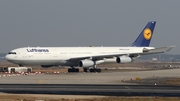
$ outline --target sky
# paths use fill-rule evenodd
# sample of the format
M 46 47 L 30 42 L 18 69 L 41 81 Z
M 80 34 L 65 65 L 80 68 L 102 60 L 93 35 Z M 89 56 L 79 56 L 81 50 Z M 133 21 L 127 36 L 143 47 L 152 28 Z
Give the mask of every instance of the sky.
M 158 47 L 173 45 L 177 46 L 168 53 L 170 54 L 180 54 L 180 34 L 178 30 L 180 27 L 180 0 L 0 0 L 0 53 L 6 53 L 13 49 L 21 47 L 32 46 L 50 47 L 81 46 L 127 46 L 131 44 L 137 37 L 145 26 L 149 21 L 157 21 L 153 36 L 151 42 L 150 46 Z

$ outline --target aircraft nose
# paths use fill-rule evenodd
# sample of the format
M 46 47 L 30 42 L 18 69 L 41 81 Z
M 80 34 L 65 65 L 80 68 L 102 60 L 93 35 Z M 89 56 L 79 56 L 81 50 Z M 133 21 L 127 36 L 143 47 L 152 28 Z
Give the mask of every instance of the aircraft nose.
M 10 55 L 6 55 L 5 58 L 7 60 L 12 60 L 12 57 Z

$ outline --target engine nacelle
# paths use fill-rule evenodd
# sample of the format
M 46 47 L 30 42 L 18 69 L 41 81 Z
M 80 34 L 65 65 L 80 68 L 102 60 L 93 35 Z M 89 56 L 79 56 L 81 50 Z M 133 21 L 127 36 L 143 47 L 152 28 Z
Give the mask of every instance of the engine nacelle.
M 80 67 L 90 67 L 94 65 L 95 65 L 94 61 L 90 60 L 81 60 L 81 62 L 80 60 L 78 64 L 79 66 Z
M 116 60 L 117 63 L 127 63 L 132 62 L 132 58 L 125 56 L 119 56 L 121 57 L 117 57 Z

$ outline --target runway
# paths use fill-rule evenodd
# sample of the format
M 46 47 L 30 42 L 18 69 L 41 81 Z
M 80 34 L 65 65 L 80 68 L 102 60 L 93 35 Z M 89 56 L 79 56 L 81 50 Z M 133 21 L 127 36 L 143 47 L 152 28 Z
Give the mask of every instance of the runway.
M 91 84 L 0 84 L 0 92 L 7 93 L 26 94 L 52 94 L 71 95 L 96 95 L 115 96 L 180 96 L 180 86 L 169 86 L 145 85 L 113 85 Z
M 179 72 L 180 74 L 180 69 L 167 69 L 169 70 L 164 70 L 146 71 L 135 71 L 117 72 L 111 72 L 93 73 L 69 73 L 51 74 L 44 74 L 28 75 L 8 76 L 10 74 L 2 74 L 7 76 L 3 76 L 0 79 L 0 84 L 115 84 L 120 85 L 118 84 L 125 85 L 137 85 L 137 83 L 129 82 L 122 82 L 122 80 L 128 81 L 132 79 L 132 81 L 135 81 L 137 77 L 141 79 L 140 81 L 147 78 L 153 79 L 151 80 L 145 81 L 146 85 L 154 85 L 154 83 L 158 83 L 158 81 L 162 78 L 167 78 L 180 77 Z
M 51 74 L 47 74 L 25 75 L 17 75 L 7 76 L 8 74 L 2 74 L 6 76 L 2 76 L 0 79 L 0 92 L 6 93 L 23 94 L 50 94 L 71 95 L 95 95 L 116 96 L 180 96 L 180 86 L 170 86 L 162 84 L 161 81 L 165 78 L 174 78 L 180 77 L 179 73 L 180 69 L 171 69 L 167 70 L 145 71 L 115 72 L 93 73 L 71 73 Z M 135 80 L 136 76 L 142 79 L 139 81 Z M 122 80 L 126 80 L 124 81 L 122 83 Z M 157 85 L 154 84 L 156 83 Z

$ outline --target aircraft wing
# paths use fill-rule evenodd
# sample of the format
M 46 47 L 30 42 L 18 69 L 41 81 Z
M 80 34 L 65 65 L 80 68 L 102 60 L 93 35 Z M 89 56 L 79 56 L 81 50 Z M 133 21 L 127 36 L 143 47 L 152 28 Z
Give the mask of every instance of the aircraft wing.
M 148 49 L 144 51 L 148 51 L 146 52 L 144 52 L 139 55 L 146 55 L 150 54 L 163 53 L 168 52 L 173 48 L 176 46 L 167 46 L 165 47 L 161 47 L 153 49 Z
M 135 53 L 128 55 L 131 57 L 137 57 L 141 55 L 146 55 L 155 54 L 168 52 L 173 48 L 176 46 L 167 46 L 165 47 L 161 47 L 153 49 L 145 49 L 144 52 L 140 53 Z
M 101 55 L 91 56 L 83 57 L 79 57 L 68 59 L 71 61 L 82 60 L 86 59 L 97 60 L 103 60 L 105 58 L 111 58 L 121 56 L 126 55 L 128 54 L 112 54 L 108 55 Z
M 112 58 L 122 56 L 137 57 L 141 55 L 146 55 L 153 54 L 164 53 L 169 51 L 176 46 L 166 46 L 168 47 L 163 47 L 152 49 L 145 49 L 145 51 L 140 53 L 134 53 L 126 54 L 128 53 L 122 54 L 124 53 L 120 54 L 115 54 L 101 55 L 91 56 L 79 57 L 71 58 L 68 60 L 73 61 L 78 61 L 86 59 L 97 60 L 103 60 L 105 58 Z

